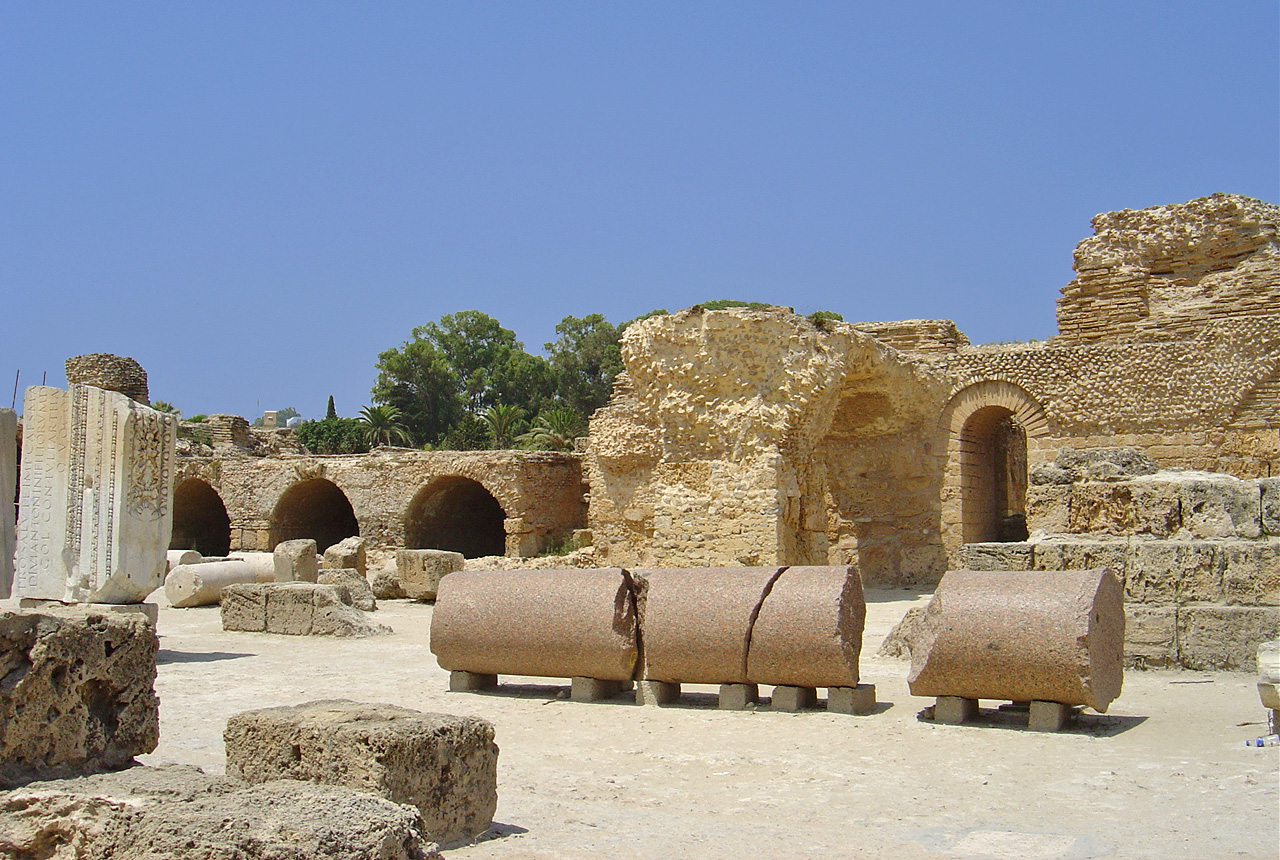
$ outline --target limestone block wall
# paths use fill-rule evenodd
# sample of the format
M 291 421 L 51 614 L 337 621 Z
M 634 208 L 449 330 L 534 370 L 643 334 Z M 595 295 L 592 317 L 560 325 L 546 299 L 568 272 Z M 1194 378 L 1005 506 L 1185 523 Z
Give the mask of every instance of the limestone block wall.
M 222 456 L 185 458 L 178 464 L 177 487 L 181 495 L 184 482 L 194 479 L 206 483 L 225 507 L 233 550 L 266 551 L 282 540 L 310 535 L 295 532 L 320 529 L 319 543 L 329 544 L 355 533 L 369 540 L 373 549 L 405 547 L 432 522 L 451 532 L 482 527 L 466 521 L 474 515 L 491 522 L 499 552 L 474 554 L 532 555 L 586 523 L 581 466 L 578 455 L 543 452 L 496 451 L 428 452 L 399 449 L 379 449 L 363 455 L 254 457 L 226 452 Z
M 604 563 L 653 567 L 856 563 L 867 581 L 935 578 L 943 572 L 937 517 L 945 447 L 935 422 L 947 384 L 922 364 L 842 323 L 815 323 L 782 309 L 706 311 L 696 307 L 674 315 L 652 318 L 629 328 L 622 347 L 626 371 L 616 384 L 613 401 L 592 418 L 586 465 L 590 494 L 590 522 L 597 552 Z

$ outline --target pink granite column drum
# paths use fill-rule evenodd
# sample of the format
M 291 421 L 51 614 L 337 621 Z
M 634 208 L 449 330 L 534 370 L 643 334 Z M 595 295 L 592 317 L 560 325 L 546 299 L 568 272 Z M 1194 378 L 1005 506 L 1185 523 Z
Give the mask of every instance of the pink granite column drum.
M 859 677 L 859 662 L 866 611 L 861 579 L 856 569 L 844 566 L 797 566 L 787 568 L 778 576 L 761 605 L 751 633 L 746 675 L 751 683 L 803 687 L 856 687 Z
M 637 603 L 643 646 L 643 679 L 675 683 L 737 684 L 748 683 L 748 655 L 752 628 L 761 604 L 783 567 L 644 570 L 631 572 L 637 587 Z
M 580 677 L 619 681 L 632 680 L 637 658 L 637 626 L 630 576 L 622 569 L 573 570 L 457 571 L 441 579 L 431 623 L 430 647 L 442 669 L 478 674 L 553 677 Z
M 950 571 L 944 576 L 924 614 L 918 640 L 913 648 L 909 687 L 914 696 L 1056 702 L 1068 705 L 1087 705 L 1102 713 L 1120 693 L 1123 679 L 1124 612 L 1122 586 L 1109 570 L 1013 572 Z

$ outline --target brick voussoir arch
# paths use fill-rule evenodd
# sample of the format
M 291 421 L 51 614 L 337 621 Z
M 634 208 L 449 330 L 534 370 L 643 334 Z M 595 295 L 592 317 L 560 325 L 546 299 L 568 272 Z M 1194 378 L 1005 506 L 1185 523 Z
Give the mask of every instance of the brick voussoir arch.
M 965 426 L 969 418 L 980 409 L 993 406 L 1001 407 L 1011 412 L 1029 437 L 1042 437 L 1050 434 L 1049 420 L 1043 408 L 1033 396 L 1020 386 L 1003 380 L 983 380 L 969 385 L 953 394 L 944 408 L 939 422 L 942 429 L 947 431 L 949 439 L 954 441 L 962 439 Z

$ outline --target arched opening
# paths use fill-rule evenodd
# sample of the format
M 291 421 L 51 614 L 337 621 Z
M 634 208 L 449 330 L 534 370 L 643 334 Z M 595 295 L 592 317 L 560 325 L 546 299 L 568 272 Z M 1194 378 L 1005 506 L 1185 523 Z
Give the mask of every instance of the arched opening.
M 434 480 L 415 495 L 406 512 L 405 533 L 407 548 L 436 549 L 458 552 L 469 558 L 504 554 L 506 539 L 504 524 L 506 514 L 497 499 L 479 482 L 460 476 L 446 476 Z
M 1028 478 L 1026 432 L 1010 409 L 995 405 L 979 408 L 966 419 L 961 433 L 962 503 L 963 538 L 965 542 L 1005 542 L 1026 540 L 1028 536 L 1025 507 Z
M 300 481 L 288 488 L 278 501 L 272 513 L 270 532 L 271 548 L 284 541 L 309 538 L 316 540 L 318 553 L 348 537 L 359 535 L 359 526 L 350 502 L 340 488 L 332 482 L 321 477 Z
M 230 519 L 221 497 L 209 484 L 199 478 L 189 478 L 178 483 L 174 490 L 173 524 L 169 549 L 194 549 L 205 556 L 216 557 L 225 556 L 229 553 L 231 540 Z

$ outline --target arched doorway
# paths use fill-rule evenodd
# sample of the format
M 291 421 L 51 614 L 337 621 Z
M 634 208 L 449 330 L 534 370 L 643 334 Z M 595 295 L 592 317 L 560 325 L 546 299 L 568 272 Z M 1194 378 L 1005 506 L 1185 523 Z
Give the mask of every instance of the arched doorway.
M 278 501 L 272 513 L 270 529 L 271 548 L 284 541 L 309 538 L 316 540 L 318 553 L 348 537 L 359 535 L 359 526 L 350 502 L 339 487 L 328 479 L 315 478 L 301 481 L 289 487 Z
M 1026 540 L 1028 536 L 1025 505 L 1028 477 L 1026 432 L 1012 411 L 1004 406 L 992 405 L 977 409 L 966 419 L 961 432 L 962 512 L 963 538 L 966 543 L 996 541 L 1005 542 Z
M 226 556 L 230 549 L 230 519 L 221 497 L 207 482 L 198 478 L 189 478 L 178 483 L 174 490 L 173 524 L 169 549 L 194 549 L 205 556 L 216 557 Z
M 406 548 L 438 549 L 458 552 L 469 558 L 504 554 L 506 539 L 504 524 L 506 514 L 497 499 L 479 482 L 460 476 L 445 476 L 433 480 L 415 495 L 408 508 L 405 519 Z

